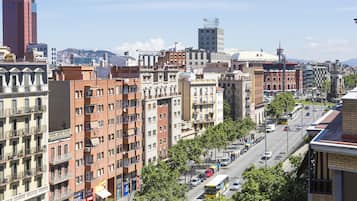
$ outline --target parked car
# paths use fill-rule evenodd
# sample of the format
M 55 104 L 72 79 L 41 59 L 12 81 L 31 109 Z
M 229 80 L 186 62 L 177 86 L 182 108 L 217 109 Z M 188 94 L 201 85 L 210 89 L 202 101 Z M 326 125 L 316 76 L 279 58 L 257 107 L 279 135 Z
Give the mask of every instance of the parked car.
M 231 163 L 231 159 L 228 157 L 226 157 L 222 159 L 221 160 L 220 162 L 222 166 L 227 166 Z
M 201 184 L 201 179 L 200 179 L 197 177 L 193 177 L 190 182 L 191 186 L 199 186 L 197 185 Z
M 308 112 L 307 111 L 306 116 L 310 116 L 310 113 Z
M 211 177 L 214 173 L 214 172 L 211 168 L 207 168 L 205 172 L 206 178 Z
M 309 110 L 310 107 L 309 106 L 305 106 L 305 110 Z
M 241 186 L 240 180 L 238 179 L 236 179 L 236 181 L 235 179 L 230 187 L 230 190 L 235 191 L 239 190 Z
M 269 160 L 272 156 L 272 152 L 268 151 L 269 152 L 265 152 L 262 157 L 262 160 Z
M 207 177 L 205 173 L 200 173 L 198 176 L 199 179 L 201 179 L 201 183 L 202 182 L 207 179 Z

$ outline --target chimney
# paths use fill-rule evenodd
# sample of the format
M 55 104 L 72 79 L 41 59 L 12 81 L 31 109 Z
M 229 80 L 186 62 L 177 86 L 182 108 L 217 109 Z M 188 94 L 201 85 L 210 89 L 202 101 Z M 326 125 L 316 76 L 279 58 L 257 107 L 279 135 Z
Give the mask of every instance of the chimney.
M 342 116 L 342 120 L 343 138 L 348 141 L 350 141 L 357 142 L 357 88 L 356 88 L 352 90 L 351 90 L 348 94 L 343 97 L 342 96 L 343 103 Z

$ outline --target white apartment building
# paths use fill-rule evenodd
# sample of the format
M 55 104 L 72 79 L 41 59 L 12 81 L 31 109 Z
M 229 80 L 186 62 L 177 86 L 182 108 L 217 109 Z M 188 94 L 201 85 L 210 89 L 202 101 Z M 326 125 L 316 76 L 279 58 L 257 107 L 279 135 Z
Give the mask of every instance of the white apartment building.
M 224 89 L 222 88 L 217 87 L 216 94 L 216 103 L 217 101 L 216 108 L 216 124 L 222 123 L 224 120 Z
M 168 143 L 168 148 L 177 143 L 181 136 L 181 97 L 178 92 L 178 75 L 179 71 L 177 67 L 173 66 L 165 66 L 167 67 L 147 68 L 141 68 L 140 71 L 141 84 L 143 103 L 143 115 L 144 117 L 143 122 L 144 128 L 143 128 L 145 143 L 145 164 L 157 161 L 159 152 L 158 148 L 159 144 L 158 135 L 160 128 L 166 126 L 158 123 L 159 118 L 158 107 L 160 105 L 168 105 L 168 116 L 167 116 L 169 123 L 167 126 L 168 132 L 168 137 L 167 141 Z
M 45 63 L 11 62 L 1 62 L 0 65 L 0 200 L 11 201 L 32 201 L 47 200 L 48 184 L 48 169 L 47 165 L 48 161 L 47 154 L 48 135 L 47 128 L 48 117 L 47 108 L 48 101 L 47 68 Z

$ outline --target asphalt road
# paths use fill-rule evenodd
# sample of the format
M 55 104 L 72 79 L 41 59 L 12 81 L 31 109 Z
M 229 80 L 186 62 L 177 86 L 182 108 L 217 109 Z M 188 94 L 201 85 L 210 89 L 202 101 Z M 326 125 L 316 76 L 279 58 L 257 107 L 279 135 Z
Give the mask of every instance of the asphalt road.
M 288 152 L 289 154 L 295 150 L 303 141 L 303 132 L 309 125 L 322 116 L 323 110 L 323 106 L 310 106 L 309 110 L 303 110 L 298 113 L 295 118 L 289 121 L 290 132 L 283 131 L 285 126 L 281 125 L 277 125 L 276 131 L 267 134 L 267 151 L 272 151 L 272 158 L 266 161 L 268 166 L 272 166 L 283 160 L 287 157 L 287 144 L 289 144 L 288 148 L 289 148 Z M 231 182 L 235 178 L 240 178 L 245 169 L 249 167 L 253 164 L 259 167 L 265 167 L 265 161 L 260 159 L 265 151 L 265 144 L 264 140 L 254 146 L 247 152 L 241 156 L 227 167 L 223 167 L 217 174 L 225 174 L 229 175 Z M 198 186 L 190 190 L 187 194 L 188 200 L 199 200 L 204 191 L 204 185 L 215 177 L 213 176 L 202 183 Z M 227 197 L 231 197 L 234 193 L 233 191 L 228 191 L 226 194 Z M 304 126 L 302 130 L 297 130 L 295 126 L 301 126 L 302 122 Z M 308 111 L 310 114 L 309 116 L 305 116 Z M 303 121 L 301 116 L 303 115 Z M 288 136 L 288 142 L 287 139 L 287 134 Z

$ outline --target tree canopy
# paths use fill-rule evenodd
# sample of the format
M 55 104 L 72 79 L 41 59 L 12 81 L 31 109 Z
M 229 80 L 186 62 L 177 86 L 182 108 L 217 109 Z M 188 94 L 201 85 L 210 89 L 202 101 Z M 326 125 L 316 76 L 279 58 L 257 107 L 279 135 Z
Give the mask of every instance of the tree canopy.
M 297 169 L 301 163 L 301 158 L 293 158 L 289 159 L 293 166 L 293 172 L 285 172 L 282 168 L 282 164 L 280 163 L 273 167 L 265 168 L 261 168 L 257 169 L 254 166 L 246 170 L 243 174 L 243 178 L 245 182 L 242 187 L 241 191 L 233 196 L 233 201 L 303 201 L 307 200 L 307 180 L 306 175 L 303 177 L 297 177 L 296 175 Z
M 292 94 L 290 93 L 279 93 L 279 94 L 275 96 L 274 100 L 269 104 L 266 110 L 269 116 L 273 117 L 273 118 L 277 119 L 283 115 L 285 113 L 287 113 L 293 110 L 295 106 L 295 100 Z
M 353 74 L 351 75 L 345 76 L 344 79 L 344 84 L 346 89 L 352 89 L 356 87 L 357 85 L 357 74 Z

